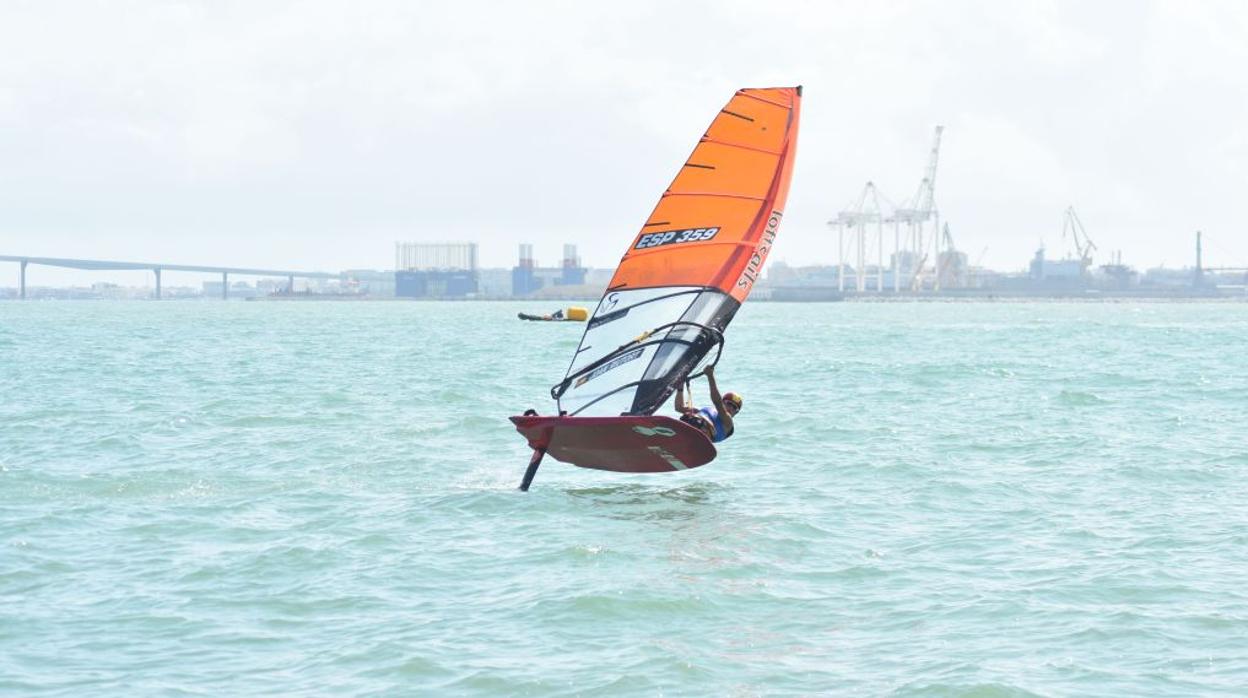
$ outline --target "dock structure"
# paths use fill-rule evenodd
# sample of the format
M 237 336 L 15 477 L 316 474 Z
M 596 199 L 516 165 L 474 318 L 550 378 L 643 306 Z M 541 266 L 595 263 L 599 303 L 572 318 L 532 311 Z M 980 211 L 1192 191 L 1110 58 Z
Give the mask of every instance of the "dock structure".
M 926 170 L 915 195 L 898 205 L 893 203 L 869 180 L 861 194 L 827 224 L 838 232 L 837 294 L 845 293 L 845 278 L 852 273 L 854 284 L 850 291 L 857 293 L 884 293 L 886 289 L 885 277 L 884 238 L 886 226 L 893 228 L 894 236 L 889 285 L 893 294 L 900 294 L 905 288 L 914 293 L 923 289 L 925 277 L 930 275 L 930 286 L 933 291 L 941 290 L 943 264 L 958 254 L 956 250 L 941 248 L 952 239 L 941 234 L 940 215 L 935 199 L 935 188 L 943 126 L 936 125 Z M 870 269 L 869 248 L 875 253 L 874 270 Z M 854 261 L 846 263 L 847 250 Z
M 294 278 L 323 279 L 339 278 L 339 273 L 281 270 L 140 262 L 17 256 L 0 255 L 0 262 L 17 262 L 20 267 L 20 299 L 26 299 L 26 271 L 29 264 L 96 271 L 151 270 L 155 276 L 155 299 L 161 299 L 161 273 L 165 271 L 222 274 L 222 300 L 228 299 L 228 278 L 230 274 L 248 276 L 287 277 L 289 290 L 293 290 Z

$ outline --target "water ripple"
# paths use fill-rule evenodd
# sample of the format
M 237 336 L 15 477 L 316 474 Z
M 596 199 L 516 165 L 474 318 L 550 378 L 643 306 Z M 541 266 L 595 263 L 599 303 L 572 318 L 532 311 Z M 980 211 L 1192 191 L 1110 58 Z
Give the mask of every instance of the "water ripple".
M 0 303 L 0 504 L 0 693 L 42 694 L 809 695 L 986 696 L 1087 695 L 1239 695 L 1248 684 L 1248 540 L 1247 323 L 1239 305 L 933 304 L 746 305 L 732 327 L 720 382 L 747 397 L 736 436 L 711 466 L 668 476 L 624 476 L 545 463 L 530 494 L 515 491 L 528 453 L 505 416 L 536 406 L 562 373 L 582 328 L 514 322 L 518 304 Z

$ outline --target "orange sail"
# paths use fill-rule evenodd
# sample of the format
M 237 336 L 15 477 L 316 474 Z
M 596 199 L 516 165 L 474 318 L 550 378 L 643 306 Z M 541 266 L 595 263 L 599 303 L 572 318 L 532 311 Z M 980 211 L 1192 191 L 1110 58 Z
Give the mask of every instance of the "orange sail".
M 788 192 L 797 141 L 801 88 L 740 89 L 717 115 L 629 247 L 592 317 L 563 382 L 551 389 L 562 413 L 577 416 L 649 415 L 656 411 L 680 383 L 718 359 L 727 325 L 756 282 L 775 239 Z
M 740 302 L 744 301 L 760 272 L 775 236 L 787 197 L 797 141 L 801 88 L 740 89 L 718 114 L 634 240 L 609 285 L 610 289 L 693 285 L 718 287 Z

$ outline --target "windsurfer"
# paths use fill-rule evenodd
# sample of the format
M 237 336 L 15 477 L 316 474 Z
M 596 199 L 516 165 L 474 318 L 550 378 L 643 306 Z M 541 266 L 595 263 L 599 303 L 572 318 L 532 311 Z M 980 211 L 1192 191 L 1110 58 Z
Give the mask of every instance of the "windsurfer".
M 713 442 L 717 443 L 725 440 L 734 433 L 733 417 L 740 411 L 743 402 L 740 396 L 731 392 L 721 395 L 716 384 L 713 366 L 708 366 L 705 371 L 709 386 L 713 407 L 696 408 L 692 404 L 686 403 L 683 386 L 676 388 L 675 409 L 682 414 L 680 419 L 700 430 Z

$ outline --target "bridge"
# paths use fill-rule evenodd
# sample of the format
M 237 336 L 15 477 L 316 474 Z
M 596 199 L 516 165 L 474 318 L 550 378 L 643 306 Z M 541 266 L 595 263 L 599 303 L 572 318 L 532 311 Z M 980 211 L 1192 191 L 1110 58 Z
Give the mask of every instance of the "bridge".
M 16 256 L 0 255 L 0 262 L 17 262 L 20 266 L 20 299 L 26 299 L 26 268 L 31 264 L 56 267 L 100 271 L 137 270 L 150 270 L 154 272 L 156 284 L 155 299 L 161 299 L 161 274 L 163 270 L 183 272 L 222 274 L 222 299 L 228 299 L 228 278 L 230 274 L 247 276 L 286 277 L 288 281 L 288 290 L 293 290 L 294 278 L 325 279 L 340 278 L 336 273 L 227 267 L 139 262 Z

